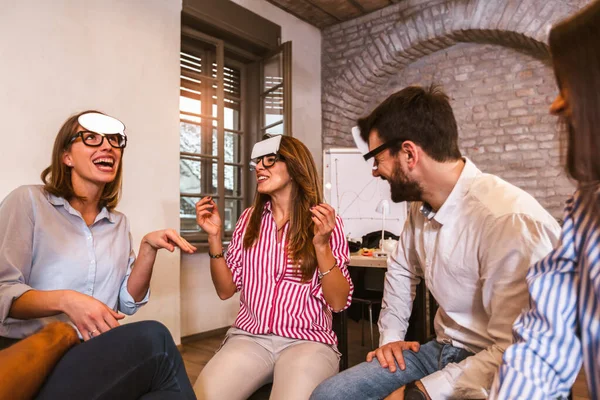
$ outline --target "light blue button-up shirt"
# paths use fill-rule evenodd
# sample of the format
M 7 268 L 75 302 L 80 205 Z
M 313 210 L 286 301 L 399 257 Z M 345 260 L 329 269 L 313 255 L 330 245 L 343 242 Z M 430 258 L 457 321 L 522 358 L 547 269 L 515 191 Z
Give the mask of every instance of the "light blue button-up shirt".
M 149 291 L 141 302 L 135 302 L 127 289 L 127 284 L 135 259 L 128 220 L 124 214 L 103 208 L 92 225 L 88 226 L 80 214 L 65 199 L 46 193 L 41 186 L 21 186 L 8 195 L 0 204 L 0 337 L 21 338 L 31 335 L 44 325 L 57 320 L 70 322 L 67 316 L 63 314 L 51 317 L 31 320 L 18 320 L 7 316 L 13 301 L 29 290 L 74 290 L 93 297 L 120 312 L 130 315 L 148 301 Z

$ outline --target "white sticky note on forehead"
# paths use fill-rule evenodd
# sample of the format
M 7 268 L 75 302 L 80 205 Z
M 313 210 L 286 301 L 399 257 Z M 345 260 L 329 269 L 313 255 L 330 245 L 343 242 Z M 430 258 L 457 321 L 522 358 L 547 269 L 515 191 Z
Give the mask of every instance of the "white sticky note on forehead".
M 360 129 L 358 126 L 354 126 L 351 130 L 353 139 L 358 149 L 361 153 L 363 156 L 369 152 L 369 146 L 367 142 L 363 140 L 361 136 L 360 135 Z
M 113 117 L 99 113 L 87 113 L 78 117 L 78 123 L 85 129 L 93 132 L 107 134 L 120 134 L 125 136 L 124 132 L 125 128 L 124 124 L 119 120 Z
M 276 154 L 279 149 L 282 138 L 281 134 L 273 137 L 266 139 L 256 143 L 253 148 L 251 155 L 251 160 L 265 155 L 272 154 Z

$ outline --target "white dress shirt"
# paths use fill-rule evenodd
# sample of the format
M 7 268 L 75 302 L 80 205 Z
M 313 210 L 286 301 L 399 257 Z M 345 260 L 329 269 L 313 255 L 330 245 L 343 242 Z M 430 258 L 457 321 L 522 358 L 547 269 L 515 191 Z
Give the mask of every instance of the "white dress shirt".
M 528 306 L 528 293 L 525 278 L 529 266 L 550 252 L 560 236 L 560 227 L 553 217 L 529 194 L 493 175 L 482 173 L 470 160 L 465 159 L 466 164 L 452 192 L 438 211 L 434 213 L 426 203 L 412 203 L 409 208 L 409 214 L 397 248 L 388 259 L 382 310 L 379 322 L 380 345 L 404 339 L 417 286 L 422 277 L 439 306 L 434 323 L 437 341 L 477 353 L 459 363 L 453 363 L 421 380 L 432 399 L 461 398 L 486 398 L 495 373 L 501 363 L 504 350 L 512 343 L 512 324 L 521 311 Z

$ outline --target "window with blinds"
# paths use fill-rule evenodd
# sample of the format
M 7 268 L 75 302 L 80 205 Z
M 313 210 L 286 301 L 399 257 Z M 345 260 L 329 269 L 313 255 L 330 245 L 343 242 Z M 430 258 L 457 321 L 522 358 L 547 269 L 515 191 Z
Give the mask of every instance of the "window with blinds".
M 181 232 L 189 240 L 196 243 L 206 241 L 206 236 L 197 226 L 195 216 L 195 204 L 201 197 L 212 196 L 217 204 L 223 221 L 225 239 L 230 236 L 242 211 L 245 196 L 243 158 L 244 135 L 242 131 L 242 86 L 243 66 L 224 58 L 223 41 L 199 33 L 193 38 L 183 37 L 180 58 L 181 73 L 180 80 L 180 208 Z
M 261 133 L 270 135 L 275 134 L 291 135 L 291 42 L 284 43 L 273 53 L 261 60 L 261 76 L 262 80 L 261 91 Z

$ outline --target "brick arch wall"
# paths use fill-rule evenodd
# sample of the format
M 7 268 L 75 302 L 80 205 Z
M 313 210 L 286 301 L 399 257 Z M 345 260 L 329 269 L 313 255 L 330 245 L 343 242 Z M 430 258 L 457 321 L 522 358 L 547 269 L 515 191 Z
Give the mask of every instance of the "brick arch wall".
M 560 165 L 559 142 L 560 137 L 555 119 L 547 115 L 548 105 L 556 91 L 545 40 L 549 27 L 555 22 L 574 12 L 588 1 L 568 2 L 557 0 L 470 0 L 466 1 L 406 0 L 373 15 L 324 30 L 323 51 L 323 147 L 353 147 L 350 131 L 357 118 L 366 114 L 389 94 L 409 84 L 441 83 L 450 96 L 457 117 L 462 152 L 475 161 L 482 170 L 496 174 L 528 191 L 557 217 L 561 216 L 562 203 L 573 189 L 572 183 L 567 180 Z
M 555 117 L 549 115 L 548 108 L 556 93 L 553 72 L 543 62 L 534 57 L 503 46 L 462 43 L 422 58 L 408 66 L 384 83 L 385 88 L 367 107 L 372 109 L 390 94 L 409 85 L 427 85 L 432 82 L 440 82 L 450 97 L 459 128 L 459 146 L 463 155 L 468 157 L 483 171 L 495 174 L 530 193 L 555 217 L 561 217 L 564 202 L 573 190 L 573 185 L 567 178 L 561 163 L 560 150 L 561 133 Z

